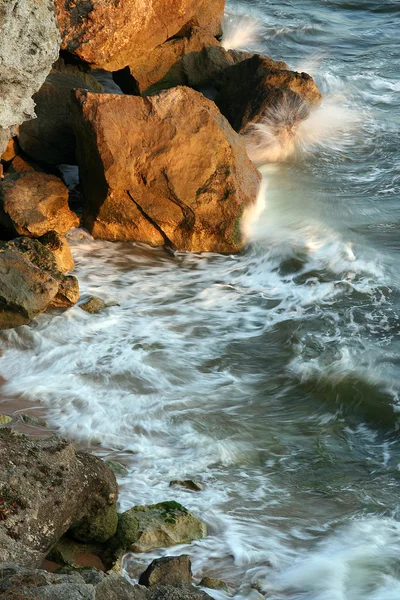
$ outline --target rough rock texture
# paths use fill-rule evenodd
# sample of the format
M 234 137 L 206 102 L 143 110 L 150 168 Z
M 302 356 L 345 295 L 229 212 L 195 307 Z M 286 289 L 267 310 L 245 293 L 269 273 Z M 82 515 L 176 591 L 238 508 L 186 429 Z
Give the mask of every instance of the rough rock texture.
M 0 155 L 4 150 L 11 136 L 15 133 L 15 126 L 34 116 L 34 103 L 31 97 L 41 86 L 51 68 L 52 63 L 57 59 L 60 43 L 60 38 L 55 19 L 54 10 L 54 4 L 52 0 L 0 0 L 0 95 L 1 99 L 0 112 Z
M 154 246 L 164 244 L 181 250 L 231 252 L 240 250 L 243 244 L 240 223 L 244 210 L 255 201 L 261 176 L 247 156 L 243 140 L 232 129 L 213 103 L 194 90 L 184 87 L 178 87 L 144 99 L 140 97 L 77 92 L 75 123 L 77 139 L 77 151 L 82 187 L 85 198 L 85 224 L 95 237 L 112 240 L 130 240 L 146 242 Z
M 169 486 L 171 487 L 176 486 L 180 486 L 185 488 L 191 491 L 197 491 L 195 492 L 201 491 L 205 488 L 204 487 L 202 483 L 193 481 L 194 480 L 174 480 L 170 482 Z
M 61 307 L 68 307 L 73 305 L 79 300 L 79 284 L 74 276 L 65 276 L 58 269 L 56 259 L 50 250 L 38 241 L 23 237 L 15 239 L 7 243 L 0 241 L 0 329 L 13 328 L 30 322 L 36 315 L 52 306 Z
M 117 2 L 86 0 L 55 0 L 58 23 L 62 38 L 62 49 L 68 51 L 94 67 L 110 71 L 116 71 L 127 66 L 133 67 L 159 45 L 176 35 L 189 22 L 209 28 L 211 33 L 216 33 L 217 24 L 222 18 L 224 5 L 223 1 L 205 0 L 199 5 L 198 0 L 155 0 L 150 3 L 145 0 L 121 0 Z
M 139 579 L 139 584 L 147 587 L 155 585 L 170 585 L 174 586 L 186 583 L 190 584 L 192 580 L 191 563 L 190 559 L 188 555 L 182 555 L 177 557 L 171 556 L 164 557 L 159 559 L 155 559 L 141 575 Z
M 58 270 L 62 273 L 66 273 L 74 268 L 75 265 L 70 248 L 65 237 L 52 230 L 39 238 L 39 240 L 44 246 L 50 250 L 55 258 Z
M 1 158 L 0 156 L 2 162 L 11 162 L 13 158 L 17 155 L 19 150 L 18 146 L 18 142 L 16 137 L 12 137 L 9 141 L 4 151 L 1 155 Z
M 200 521 L 181 505 L 176 502 L 163 502 L 155 505 L 134 507 L 119 516 L 119 521 L 115 540 L 119 546 L 137 552 L 145 552 L 154 548 L 170 546 L 183 543 L 189 543 L 194 540 L 203 538 L 207 534 L 206 525 Z
M 90 73 L 86 73 L 73 65 L 65 65 L 60 59 L 56 64 L 57 68 L 53 68 L 42 87 L 33 97 L 36 104 L 37 118 L 21 125 L 19 132 L 19 141 L 20 145 L 27 155 L 34 159 L 44 161 L 50 165 L 67 164 L 75 164 L 75 141 L 68 117 L 69 113 L 68 108 L 71 96 L 71 90 L 75 88 L 82 88 L 99 93 L 103 92 L 103 88 Z
M 139 586 L 133 586 L 120 575 L 114 574 L 109 576 L 90 570 L 82 570 L 65 574 L 51 573 L 45 571 L 22 568 L 13 564 L 1 563 L 0 568 L 0 597 L 4 600 L 141 600 L 147 600 L 147 590 Z
M 16 235 L 32 237 L 39 237 L 50 231 L 55 231 L 60 234 L 64 234 L 71 228 L 79 225 L 79 217 L 68 208 L 68 189 L 60 179 L 52 175 L 33 172 L 24 172 L 8 175 L 0 184 L 0 227 Z
M 210 596 L 204 592 L 191 585 L 182 585 L 178 587 L 172 586 L 155 585 L 148 588 L 148 594 L 147 596 L 148 600 L 210 600 Z
M 201 580 L 199 584 L 199 586 L 209 588 L 209 589 L 222 590 L 228 592 L 228 593 L 232 591 L 230 587 L 223 581 L 219 579 L 206 576 L 204 576 Z
M 1 429 L 0 434 L 0 512 L 2 516 L 0 523 L 0 560 L 4 562 L 11 561 L 24 566 L 39 566 L 49 549 L 73 523 L 87 517 L 97 518 L 100 513 L 108 510 L 110 506 L 114 506 L 117 498 L 117 488 L 115 476 L 106 464 L 96 457 L 76 450 L 68 441 L 56 437 L 33 441 L 8 429 Z M 21 552 L 21 546 L 27 550 Z
M 311 76 L 305 73 L 299 73 L 288 70 L 285 64 L 260 55 L 256 55 L 241 61 L 227 69 L 224 73 L 222 86 L 215 99 L 217 105 L 236 131 L 244 133 L 249 125 L 259 122 L 263 117 L 268 109 L 275 107 L 279 110 L 283 97 L 288 105 L 302 104 L 304 108 L 304 115 L 306 116 L 310 107 L 318 105 L 322 97 Z

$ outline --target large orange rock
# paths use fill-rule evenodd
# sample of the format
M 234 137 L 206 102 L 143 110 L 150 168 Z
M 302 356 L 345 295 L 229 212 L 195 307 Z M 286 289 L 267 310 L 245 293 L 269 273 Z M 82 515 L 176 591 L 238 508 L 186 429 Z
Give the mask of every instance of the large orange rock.
M 244 210 L 255 201 L 261 176 L 248 158 L 242 138 L 235 133 L 213 103 L 194 90 L 184 87 L 176 87 L 156 95 L 147 97 L 123 96 L 76 91 L 75 122 L 77 142 L 77 154 L 85 200 L 85 224 L 95 237 L 113 240 L 134 240 L 156 245 L 166 244 L 180 250 L 228 252 L 239 251 L 242 247 L 240 222 Z
M 226 116 L 235 130 L 241 133 L 245 133 L 249 126 L 262 120 L 266 113 L 274 106 L 278 110 L 284 103 L 288 108 L 293 107 L 294 119 L 303 118 L 308 115 L 308 110 L 321 102 L 322 96 L 311 76 L 305 73 L 299 73 L 289 70 L 286 64 L 280 61 L 275 63 L 271 58 L 260 55 L 255 55 L 227 68 L 223 74 L 223 84 L 215 100 L 222 113 Z
M 110 71 L 116 71 L 129 65 L 133 67 L 139 58 L 147 55 L 158 46 L 174 36 L 190 21 L 209 28 L 211 33 L 216 32 L 216 23 L 222 19 L 224 4 L 223 0 L 205 0 L 199 5 L 198 0 L 126 0 L 113 1 L 107 0 L 55 0 L 56 11 L 62 39 L 62 48 L 95 67 Z
M 52 175 L 30 171 L 24 171 L 9 175 L 0 183 L 0 226 L 11 233 L 31 237 L 39 237 L 50 231 L 55 231 L 60 234 L 64 234 L 71 228 L 79 225 L 79 217 L 68 208 L 68 189 L 60 179 Z

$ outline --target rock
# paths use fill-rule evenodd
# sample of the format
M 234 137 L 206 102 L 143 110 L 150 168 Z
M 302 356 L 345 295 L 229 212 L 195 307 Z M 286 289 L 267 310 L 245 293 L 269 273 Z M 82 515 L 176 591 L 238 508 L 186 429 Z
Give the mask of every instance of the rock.
M 91 314 L 97 314 L 107 308 L 113 306 L 118 306 L 118 304 L 113 302 L 109 303 L 105 303 L 104 301 L 97 297 L 92 297 L 83 303 L 79 305 L 82 310 Z M 111 463 L 109 463 L 111 467 L 112 469 Z
M 190 584 L 192 580 L 191 563 L 190 559 L 188 555 L 175 556 L 169 556 L 153 560 L 149 566 L 141 575 L 139 579 L 139 584 L 147 587 L 159 584 L 160 585 L 170 585 L 174 586 L 186 583 Z
M 0 225 L 5 229 L 17 235 L 32 237 L 39 237 L 51 231 L 64 234 L 71 228 L 79 225 L 79 217 L 68 208 L 68 189 L 62 181 L 54 176 L 43 173 L 29 172 L 23 172 L 7 176 L 0 184 Z
M 199 5 L 198 0 L 176 0 L 172 3 L 168 0 L 155 0 L 150 3 L 143 0 L 123 0 L 117 3 L 109 2 L 95 2 L 91 0 L 82 0 L 77 3 L 70 0 L 54 0 L 62 39 L 62 49 L 69 52 L 93 67 L 110 71 L 117 71 L 129 66 L 131 70 L 156 48 L 179 33 L 187 23 L 198 23 L 207 28 L 212 35 L 216 29 L 216 23 L 222 19 L 224 4 L 223 0 L 205 0 Z
M 128 473 L 128 469 L 121 463 L 117 461 L 107 460 L 107 463 L 112 470 L 116 476 L 125 477 Z
M 204 488 L 202 484 L 201 483 L 197 483 L 192 480 L 172 480 L 169 485 L 170 487 L 178 485 L 179 486 L 183 487 L 192 491 L 202 491 Z
M 3 600 L 26 600 L 30 599 L 45 600 L 147 600 L 147 589 L 140 586 L 133 586 L 121 576 L 116 574 L 108 576 L 96 572 L 92 570 L 82 570 L 65 573 L 51 573 L 41 570 L 25 569 L 12 564 L 4 564 L 0 565 L 0 595 Z
M 194 540 L 203 538 L 207 534 L 206 525 L 200 521 L 181 505 L 176 502 L 171 501 L 148 506 L 136 506 L 120 515 L 117 532 L 115 538 L 119 546 L 137 552 L 145 552 L 154 548 L 166 547 L 178 544 L 189 543 Z
M 107 507 L 96 516 L 85 517 L 78 523 L 71 527 L 70 531 L 74 538 L 80 541 L 87 542 L 97 542 L 102 543 L 107 541 L 116 533 L 118 522 L 118 515 L 114 504 Z
M 12 422 L 13 418 L 8 415 L 0 414 L 0 426 L 5 425 L 6 425 Z
M 38 239 L 43 245 L 51 251 L 56 261 L 56 265 L 60 272 L 65 273 L 72 270 L 75 265 L 70 248 L 64 235 L 59 235 L 55 230 L 51 230 Z
M 20 173 L 28 171 L 41 173 L 46 171 L 37 163 L 31 159 L 21 154 L 14 157 L 8 166 L 6 170 L 7 174 L 13 174 Z
M 84 567 L 93 567 L 100 571 L 104 571 L 105 567 L 101 557 L 104 550 L 102 544 L 90 543 L 83 543 L 71 538 L 68 532 L 58 540 L 53 546 L 47 555 L 46 560 L 58 565 L 63 565 L 56 571 L 64 573 L 73 572 Z
M 19 143 L 26 154 L 34 159 L 43 161 L 51 165 L 66 164 L 75 164 L 75 139 L 69 123 L 69 106 L 72 88 L 82 88 L 99 93 L 103 92 L 103 88 L 90 73 L 86 73 L 74 65 L 65 65 L 60 59 L 56 64 L 58 68 L 53 68 L 40 89 L 34 96 L 36 107 L 37 118 L 21 125 L 19 132 Z
M 184 87 L 178 87 L 147 98 L 105 94 L 101 95 L 78 91 L 76 95 L 75 123 L 77 139 L 77 154 L 83 191 L 85 198 L 84 223 L 95 238 L 140 241 L 155 246 L 164 244 L 180 250 L 195 251 L 236 252 L 243 246 L 240 224 L 243 212 L 255 202 L 261 176 L 247 156 L 243 141 L 232 129 L 213 103 L 194 90 Z
M 52 64 L 57 58 L 59 50 L 60 38 L 55 19 L 53 2 L 49 0 L 26 0 L 22 3 L 8 0 L 0 0 L 0 83 L 0 96 L 2 101 L 0 108 L 0 155 L 4 151 L 11 136 L 16 133 L 16 126 L 30 118 L 34 117 L 34 102 L 31 97 L 41 86 L 50 70 Z
M 0 503 L 0 512 L 2 516 L 0 523 L 0 560 L 12 562 L 24 566 L 40 566 L 45 556 L 51 547 L 71 526 L 84 518 L 98 518 L 101 513 L 108 512 L 110 506 L 115 506 L 117 495 L 117 487 L 114 474 L 104 462 L 92 455 L 82 452 L 77 452 L 71 443 L 56 437 L 39 440 L 32 440 L 17 434 L 8 429 L 0 429 L 0 487 L 3 499 Z
M 156 585 L 148 588 L 148 600 L 210 600 L 210 596 L 201 590 L 198 589 L 191 585 L 183 585 L 178 587 L 174 586 L 168 586 Z
M 223 581 L 219 579 L 206 576 L 201 579 L 199 586 L 204 587 L 211 589 L 221 590 L 225 591 L 229 593 L 232 591 L 230 587 Z
M 63 275 L 58 269 L 56 260 L 51 251 L 44 246 L 38 241 L 24 237 L 13 240 L 7 243 L 0 241 L 0 277 L 2 284 L 0 291 L 0 329 L 6 329 L 29 323 L 36 315 L 52 306 L 67 307 L 74 305 L 79 298 L 79 286 L 75 277 Z
M 1 155 L 0 157 L 2 162 L 11 162 L 12 159 L 17 155 L 19 150 L 18 146 L 17 137 L 16 139 L 15 137 L 10 139 L 4 151 Z
M 305 73 L 298 73 L 288 70 L 285 63 L 276 62 L 269 58 L 257 54 L 241 61 L 227 69 L 223 75 L 223 84 L 215 99 L 217 105 L 236 131 L 244 133 L 247 127 L 262 120 L 266 110 L 273 106 L 278 112 L 283 100 L 289 98 L 289 103 L 300 104 L 304 107 L 302 119 L 308 115 L 309 108 L 318 104 L 322 97 L 312 78 Z

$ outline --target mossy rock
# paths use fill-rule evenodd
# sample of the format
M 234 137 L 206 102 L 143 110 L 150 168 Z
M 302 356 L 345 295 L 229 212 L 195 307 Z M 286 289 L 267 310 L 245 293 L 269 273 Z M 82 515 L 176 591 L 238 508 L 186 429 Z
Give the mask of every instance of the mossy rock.
M 114 541 L 121 547 L 137 552 L 145 552 L 157 547 L 167 547 L 178 544 L 189 543 L 195 540 L 203 538 L 207 533 L 206 526 L 179 503 L 173 501 L 169 501 L 147 506 L 136 506 L 119 516 L 118 528 Z
M 116 533 L 118 524 L 118 514 L 115 505 L 111 505 L 99 512 L 96 516 L 92 517 L 87 516 L 76 525 L 70 528 L 70 532 L 77 540 L 90 543 L 95 542 L 103 543 L 110 539 Z
M 0 425 L 6 425 L 12 422 L 13 418 L 8 415 L 0 414 Z
M 199 586 L 217 590 L 222 590 L 229 593 L 232 592 L 231 588 L 223 581 L 219 579 L 206 576 L 204 576 L 201 581 L 200 580 Z
M 117 477 L 118 476 L 123 477 L 127 475 L 128 473 L 128 469 L 121 463 L 117 461 L 116 461 L 108 460 L 110 461 L 106 461 L 108 465 Z

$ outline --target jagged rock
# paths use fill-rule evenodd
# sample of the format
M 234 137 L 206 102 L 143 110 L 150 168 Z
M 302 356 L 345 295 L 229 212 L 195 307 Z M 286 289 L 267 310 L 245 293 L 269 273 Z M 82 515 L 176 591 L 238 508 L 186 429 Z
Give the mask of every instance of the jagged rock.
M 289 104 L 300 104 L 304 107 L 302 119 L 308 115 L 309 108 L 318 104 L 322 97 L 311 76 L 305 73 L 298 73 L 288 70 L 286 63 L 276 62 L 269 58 L 259 55 L 255 55 L 250 58 L 240 61 L 224 71 L 222 86 L 215 99 L 217 105 L 236 131 L 244 134 L 247 127 L 260 121 L 270 107 L 276 107 L 278 111 L 284 97 Z
M 255 202 L 261 176 L 248 158 L 242 138 L 235 133 L 213 103 L 197 92 L 185 87 L 178 87 L 144 99 L 140 97 L 76 92 L 75 123 L 77 142 L 77 151 L 82 187 L 85 198 L 84 222 L 94 237 L 112 240 L 129 240 L 145 242 L 155 246 L 165 244 L 181 250 L 228 252 L 239 251 L 243 245 L 240 223 L 244 210 Z
M 72 270 L 75 265 L 70 248 L 64 235 L 59 235 L 56 231 L 52 230 L 42 236 L 38 239 L 44 246 L 50 250 L 55 258 L 57 267 L 61 273 L 66 273 Z
M 70 526 L 84 518 L 95 518 L 115 504 L 117 496 L 117 487 L 114 474 L 104 462 L 92 455 L 82 452 L 77 452 L 70 442 L 60 438 L 54 437 L 41 440 L 32 440 L 17 434 L 9 429 L 0 429 L 0 500 L 0 561 L 11 562 L 24 566 L 39 566 L 50 548 Z
M 34 116 L 34 102 L 31 97 L 41 86 L 53 63 L 57 59 L 60 43 L 60 38 L 55 19 L 53 2 L 49 0 L 26 0 L 22 2 L 6 0 L 0 0 L 0 95 L 1 99 L 0 114 L 0 155 L 4 151 L 11 136 L 16 134 L 16 126 Z
M 34 159 L 43 161 L 51 165 L 66 164 L 75 164 L 75 139 L 69 123 L 69 106 L 71 95 L 71 90 L 75 88 L 81 88 L 100 93 L 104 91 L 102 87 L 92 75 L 81 70 L 76 65 L 65 65 L 62 61 L 58 61 L 47 77 L 42 87 L 33 97 L 36 105 L 37 118 L 21 125 L 19 132 L 19 142 L 21 147 L 27 155 Z
M 114 542 L 122 548 L 130 549 L 135 552 L 145 552 L 154 548 L 170 546 L 183 543 L 189 543 L 194 540 L 203 538 L 207 534 L 206 525 L 200 521 L 181 505 L 172 501 L 159 503 L 154 505 L 134 507 L 120 515 L 116 534 Z
M 6 329 L 29 323 L 36 315 L 52 306 L 67 307 L 74 305 L 79 298 L 79 285 L 75 277 L 63 275 L 58 268 L 56 260 L 51 251 L 41 244 L 38 240 L 22 237 L 6 243 L 0 241 L 0 279 L 2 283 L 0 290 L 0 329 Z
M 31 172 L 22 172 L 9 175 L 0 183 L 0 226 L 11 233 L 31 237 L 39 237 L 53 230 L 60 234 L 64 234 L 71 228 L 79 225 L 79 217 L 68 208 L 68 190 L 64 183 L 57 177 L 43 173 Z
M 87 0 L 76 3 L 69 0 L 54 0 L 62 39 L 62 49 L 73 54 L 93 67 L 110 71 L 117 71 L 127 66 L 132 69 L 157 47 L 175 36 L 189 22 L 208 28 L 211 34 L 215 33 L 217 28 L 216 23 L 222 19 L 224 4 L 223 0 L 205 0 L 199 5 L 198 0 L 155 0 L 151 3 L 141 0 L 122 0 L 116 3 Z
M 183 487 L 192 491 L 202 491 L 204 486 L 200 483 L 196 482 L 192 480 L 174 480 L 170 482 L 169 486 L 172 487 L 177 485 Z
M 155 585 L 169 585 L 174 586 L 184 584 L 190 584 L 192 580 L 191 563 L 190 559 L 188 555 L 182 555 L 177 557 L 171 556 L 163 557 L 159 559 L 155 559 L 141 575 L 139 579 L 139 584 L 147 587 Z

